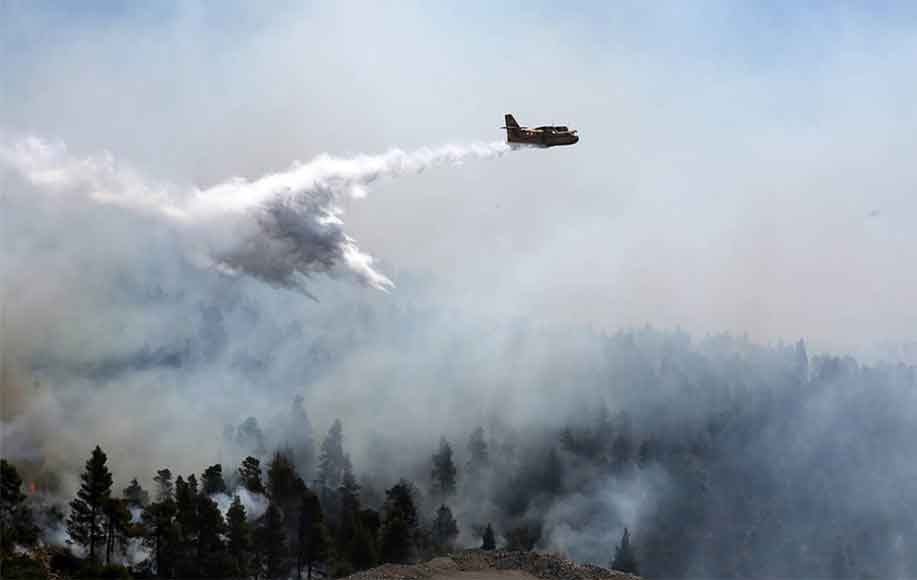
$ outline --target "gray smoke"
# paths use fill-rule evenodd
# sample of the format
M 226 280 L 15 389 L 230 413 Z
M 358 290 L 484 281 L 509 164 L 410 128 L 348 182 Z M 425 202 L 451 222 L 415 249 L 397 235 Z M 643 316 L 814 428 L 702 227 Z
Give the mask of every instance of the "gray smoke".
M 153 461 L 171 462 L 192 433 L 211 432 L 215 436 L 179 464 L 189 470 L 220 458 L 220 429 L 253 414 L 270 420 L 319 369 L 302 367 L 303 329 L 322 326 L 347 327 L 323 314 L 325 306 L 303 306 L 302 295 L 320 287 L 329 299 L 342 290 L 321 282 L 317 274 L 354 279 L 371 289 L 388 290 L 393 284 L 344 230 L 342 203 L 367 195 L 367 187 L 379 179 L 420 172 L 433 166 L 501 156 L 511 149 L 502 143 L 453 145 L 341 159 L 325 155 L 255 180 L 232 179 L 206 189 L 152 181 L 108 154 L 85 157 L 71 154 L 63 144 L 30 138 L 4 141 L 0 149 L 0 174 L 4 183 L 0 260 L 2 279 L 2 454 L 61 474 L 58 490 L 72 492 L 85 445 L 97 440 L 126 462 L 126 472 L 143 478 Z M 274 448 L 301 431 L 269 429 L 266 442 Z M 116 450 L 113 443 L 124 436 L 139 453 Z
M 377 292 L 324 277 L 312 279 L 308 290 L 323 299 L 318 304 L 235 265 L 241 276 L 220 275 L 230 264 L 190 249 L 189 242 L 210 237 L 181 235 L 183 224 L 155 205 L 152 210 L 92 195 L 99 188 L 83 185 L 76 197 L 56 186 L 57 173 L 50 171 L 24 181 L 8 180 L 2 252 L 5 293 L 4 392 L 3 453 L 18 463 L 29 460 L 60 478 L 59 495 L 69 498 L 89 450 L 98 442 L 109 454 L 118 490 L 135 475 L 149 488 L 153 471 L 163 466 L 187 475 L 219 461 L 230 476 L 243 455 L 290 448 L 308 459 L 335 417 L 344 421 L 346 449 L 363 484 L 364 501 L 377 506 L 385 488 L 406 475 L 425 493 L 429 487 L 429 459 L 441 434 L 453 442 L 460 471 L 459 494 L 452 501 L 465 546 L 476 543 L 479 526 L 492 521 L 503 538 L 515 527 L 539 527 L 537 548 L 563 551 L 581 560 L 606 564 L 624 527 L 629 528 L 651 575 L 721 576 L 762 571 L 784 578 L 795 573 L 827 574 L 835 552 L 850 570 L 910 571 L 915 498 L 904 482 L 913 480 L 914 369 L 901 365 L 860 366 L 856 361 L 806 355 L 803 346 L 761 345 L 728 336 L 701 337 L 647 330 L 608 335 L 583 328 L 546 324 L 534 317 L 492 317 L 442 297 L 434 280 L 401 271 L 392 275 L 397 292 Z M 480 424 L 486 431 L 493 464 L 477 482 L 467 479 L 465 444 L 470 430 Z M 641 463 L 635 447 L 654 440 L 658 456 Z M 609 464 L 608 453 L 631 457 L 623 466 Z M 425 518 L 435 506 L 429 496 L 420 497 Z M 623 433 L 630 443 L 615 452 Z

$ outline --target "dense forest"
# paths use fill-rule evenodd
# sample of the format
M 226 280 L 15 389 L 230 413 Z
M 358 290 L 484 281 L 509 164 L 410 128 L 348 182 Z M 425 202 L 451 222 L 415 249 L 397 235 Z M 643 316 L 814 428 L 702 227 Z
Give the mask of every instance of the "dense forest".
M 603 363 L 592 380 L 614 386 L 616 406 L 599 399 L 580 401 L 562 421 L 513 426 L 496 420 L 484 425 L 469 425 L 461 439 L 430 438 L 423 456 L 406 459 L 385 443 L 355 442 L 377 461 L 353 465 L 343 422 L 335 419 L 319 445 L 314 444 L 302 398 L 296 398 L 283 420 L 289 425 L 282 441 L 267 436 L 255 416 L 225 428 L 222 439 L 225 462 L 202 467 L 198 473 L 177 473 L 162 465 L 116 485 L 105 450 L 89 448 L 75 497 L 63 498 L 50 465 L 41 469 L 4 460 L 2 501 L 4 579 L 29 568 L 29 553 L 70 576 L 131 574 L 135 577 L 277 577 L 287 574 L 340 576 L 384 562 L 409 562 L 464 547 L 559 551 L 579 560 L 639 571 L 647 577 L 797 577 L 850 578 L 917 575 L 917 513 L 912 415 L 917 369 L 904 365 L 861 365 L 850 357 L 809 356 L 805 344 L 760 346 L 741 338 L 715 336 L 694 343 L 684 334 L 645 330 L 600 337 Z

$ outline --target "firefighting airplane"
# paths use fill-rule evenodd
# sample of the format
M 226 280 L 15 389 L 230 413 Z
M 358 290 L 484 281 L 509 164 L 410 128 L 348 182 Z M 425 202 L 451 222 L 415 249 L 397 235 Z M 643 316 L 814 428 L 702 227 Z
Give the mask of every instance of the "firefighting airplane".
M 543 126 L 532 128 L 520 126 L 511 114 L 505 114 L 505 126 L 501 129 L 506 129 L 507 135 L 507 144 L 524 144 L 547 148 L 555 146 L 576 144 L 579 140 L 576 130 L 571 130 L 565 126 Z

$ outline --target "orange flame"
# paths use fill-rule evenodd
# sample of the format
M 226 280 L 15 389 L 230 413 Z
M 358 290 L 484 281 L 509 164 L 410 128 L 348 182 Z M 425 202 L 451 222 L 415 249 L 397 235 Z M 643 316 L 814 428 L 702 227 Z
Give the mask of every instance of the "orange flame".
M 33 480 L 31 483 L 30 481 L 28 488 L 28 492 L 29 494 L 33 494 L 37 492 L 37 486 L 36 484 Z

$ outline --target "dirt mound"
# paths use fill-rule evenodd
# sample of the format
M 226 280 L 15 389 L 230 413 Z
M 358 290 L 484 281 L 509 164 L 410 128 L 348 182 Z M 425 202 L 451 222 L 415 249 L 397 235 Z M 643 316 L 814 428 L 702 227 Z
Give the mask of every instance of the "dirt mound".
M 635 580 L 639 577 L 591 565 L 581 565 L 556 555 L 527 552 L 467 550 L 434 559 L 424 563 L 409 565 L 387 564 L 349 576 L 346 580 L 523 580 L 527 578 L 546 580 Z

